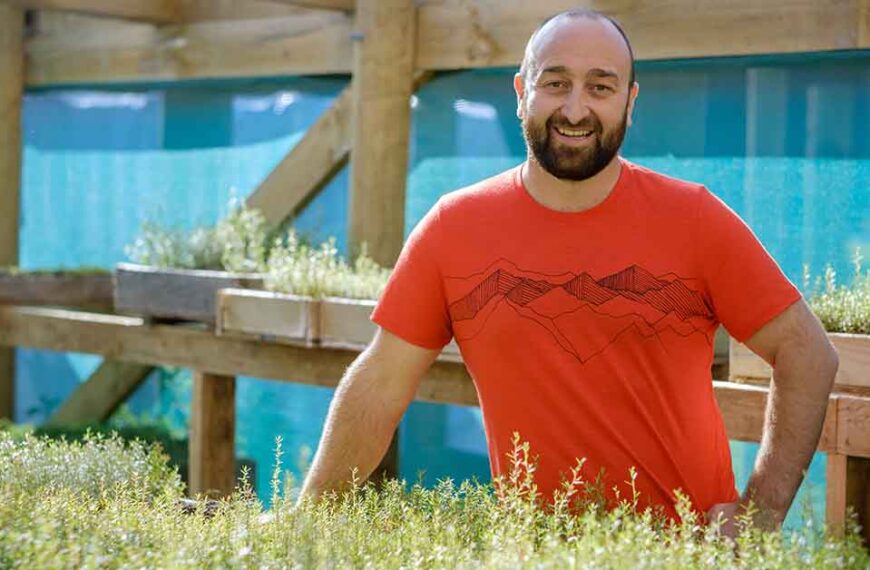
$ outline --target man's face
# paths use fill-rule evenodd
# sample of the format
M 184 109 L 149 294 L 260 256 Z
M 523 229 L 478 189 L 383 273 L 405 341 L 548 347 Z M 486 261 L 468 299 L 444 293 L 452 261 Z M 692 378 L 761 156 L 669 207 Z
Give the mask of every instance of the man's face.
M 529 151 L 537 162 L 555 178 L 579 181 L 595 176 L 612 161 L 623 142 L 627 127 L 631 125 L 631 113 L 637 92 L 636 86 L 629 85 L 631 64 L 627 47 L 616 29 L 607 22 L 585 18 L 561 18 L 547 26 L 538 36 L 533 47 L 535 56 L 526 78 L 514 78 L 518 96 L 518 112 Z

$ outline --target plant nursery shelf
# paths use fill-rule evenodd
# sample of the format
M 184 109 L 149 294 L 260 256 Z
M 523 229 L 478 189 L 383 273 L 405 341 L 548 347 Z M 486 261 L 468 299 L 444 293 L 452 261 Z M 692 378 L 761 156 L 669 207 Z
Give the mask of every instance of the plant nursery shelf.
M 216 293 L 221 289 L 234 287 L 238 288 L 259 289 L 263 287 L 262 275 L 256 274 L 233 273 L 221 271 L 161 268 L 132 264 L 118 264 L 115 273 L 115 310 L 119 313 L 134 315 L 154 319 L 193 321 L 214 324 L 216 311 L 215 306 Z
M 107 273 L 67 272 L 59 271 L 57 272 L 24 272 L 18 273 L 0 272 L 0 304 L 21 305 L 50 305 L 70 307 L 86 307 L 94 309 L 101 308 L 110 309 L 112 305 L 113 287 L 111 274 Z

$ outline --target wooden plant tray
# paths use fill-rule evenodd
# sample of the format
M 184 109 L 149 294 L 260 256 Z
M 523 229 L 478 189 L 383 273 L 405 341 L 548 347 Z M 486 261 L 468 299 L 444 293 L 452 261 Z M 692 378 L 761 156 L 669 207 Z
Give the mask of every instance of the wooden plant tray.
M 243 335 L 276 342 L 361 350 L 372 341 L 378 326 L 370 321 L 370 316 L 376 304 L 374 300 L 359 300 L 329 297 L 322 299 L 262 291 L 226 289 L 218 293 L 217 333 L 224 335 Z M 441 359 L 461 362 L 458 346 L 452 341 L 442 350 Z
M 112 305 L 113 287 L 111 274 L 62 272 L 53 273 L 12 273 L 0 272 L 0 304 L 21 305 L 45 305 L 97 309 L 110 309 Z
M 203 322 L 211 325 L 215 324 L 217 291 L 226 288 L 263 289 L 263 280 L 260 274 L 244 274 L 207 270 L 167 269 L 131 264 L 118 264 L 115 273 L 115 309 L 118 313 L 135 315 L 157 320 L 174 320 Z
M 839 354 L 840 365 L 835 381 L 834 392 L 850 393 L 870 396 L 870 335 L 863 335 L 839 333 L 828 333 L 829 338 Z M 732 339 L 730 345 L 730 379 L 734 382 L 767 385 L 772 377 L 772 368 L 763 360 L 745 346 Z

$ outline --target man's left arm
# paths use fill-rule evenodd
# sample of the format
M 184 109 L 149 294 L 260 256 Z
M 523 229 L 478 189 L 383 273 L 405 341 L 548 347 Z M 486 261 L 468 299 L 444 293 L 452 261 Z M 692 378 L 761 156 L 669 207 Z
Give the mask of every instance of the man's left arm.
M 837 353 L 827 337 L 818 319 L 811 311 L 804 300 L 800 299 L 765 325 L 745 341 L 746 346 L 770 364 L 773 368 L 762 438 L 754 468 L 739 504 L 715 505 L 708 514 L 712 520 L 721 512 L 729 520 L 723 527 L 724 534 L 733 536 L 737 533 L 732 519 L 751 501 L 759 511 L 753 520 L 757 525 L 772 530 L 782 524 L 819 442 L 830 393 L 839 364 Z

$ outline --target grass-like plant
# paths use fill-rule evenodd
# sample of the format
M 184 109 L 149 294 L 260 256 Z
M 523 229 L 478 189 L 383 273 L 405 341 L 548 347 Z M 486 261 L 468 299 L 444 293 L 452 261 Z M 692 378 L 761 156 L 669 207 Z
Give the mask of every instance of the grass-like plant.
M 112 273 L 105 268 L 92 266 L 85 266 L 70 268 L 59 267 L 55 268 L 23 269 L 17 266 L 2 266 L 0 269 L 0 276 L 55 276 L 59 277 L 64 276 L 77 276 L 108 275 Z
M 188 231 L 164 227 L 152 221 L 145 222 L 138 237 L 125 251 L 129 258 L 136 263 L 166 268 L 226 270 L 236 272 L 255 272 L 263 270 L 267 256 L 267 247 L 271 239 L 268 223 L 260 211 L 246 207 L 241 201 L 233 200 L 230 204 L 230 214 L 213 227 L 201 227 Z
M 267 289 L 278 292 L 319 298 L 326 297 L 340 297 L 356 299 L 378 299 L 390 274 L 389 270 L 380 266 L 367 256 L 364 247 L 361 253 L 351 264 L 338 255 L 334 237 L 318 246 L 313 246 L 298 237 L 294 231 L 290 230 L 285 239 L 277 241 L 270 253 L 264 280 Z
M 467 481 L 458 486 L 448 479 L 430 489 L 391 480 L 378 491 L 370 485 L 355 485 L 348 491 L 295 505 L 289 492 L 293 480 L 285 479 L 284 492 L 266 512 L 246 483 L 208 516 L 201 500 L 199 510 L 189 515 L 178 507 L 177 477 L 155 465 L 158 456 L 106 440 L 77 444 L 47 443 L 32 439 L 16 444 L 0 435 L 0 459 L 4 466 L 0 486 L 0 568 L 154 567 L 169 568 L 428 568 L 470 569 L 489 568 L 761 568 L 868 568 L 870 558 L 854 533 L 841 539 L 825 535 L 823 528 L 807 526 L 794 534 L 747 531 L 734 546 L 716 536 L 715 528 L 704 526 L 684 499 L 679 506 L 682 522 L 671 525 L 648 512 L 638 513 L 636 500 L 629 498 L 610 511 L 593 503 L 571 503 L 578 477 L 566 485 L 552 509 L 539 508 L 527 446 L 518 446 L 511 456 L 512 474 L 488 486 Z
M 809 292 L 808 304 L 821 321 L 826 331 L 833 332 L 864 334 L 870 335 L 870 269 L 863 271 L 863 257 L 859 247 L 853 257 L 854 272 L 851 285 L 838 285 L 836 281 L 836 273 L 830 265 L 826 266 L 823 277 L 817 277 L 812 288 L 810 286 L 810 277 L 808 268 L 804 266 L 804 290 Z

